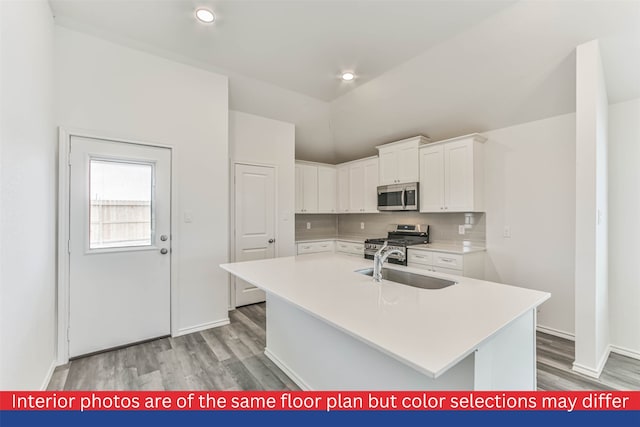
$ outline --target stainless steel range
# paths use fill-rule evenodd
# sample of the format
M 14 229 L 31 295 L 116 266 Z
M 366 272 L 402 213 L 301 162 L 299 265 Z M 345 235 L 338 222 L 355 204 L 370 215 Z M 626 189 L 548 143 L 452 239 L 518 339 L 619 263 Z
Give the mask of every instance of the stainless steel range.
M 404 253 L 404 257 L 395 254 L 388 257 L 388 262 L 400 265 L 407 265 L 406 248 L 411 245 L 429 243 L 429 225 L 418 225 L 399 224 L 392 226 L 392 230 L 388 232 L 388 236 L 384 238 L 365 239 L 365 247 L 364 258 L 373 260 L 376 252 L 383 246 L 386 240 L 388 250 L 397 249 Z

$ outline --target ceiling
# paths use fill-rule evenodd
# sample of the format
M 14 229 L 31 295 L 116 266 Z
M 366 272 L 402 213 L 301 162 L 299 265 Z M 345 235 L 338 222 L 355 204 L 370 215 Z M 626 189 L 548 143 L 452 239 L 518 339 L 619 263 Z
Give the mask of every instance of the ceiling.
M 439 139 L 474 132 L 480 132 L 575 111 L 575 46 L 593 39 L 600 39 L 610 103 L 640 97 L 640 1 L 453 1 L 403 0 L 333 1 L 93 0 L 50 0 L 57 23 L 230 76 L 230 108 L 294 123 L 296 127 L 296 158 L 336 163 L 375 153 L 374 145 L 421 133 Z M 193 19 L 194 8 L 205 5 L 218 15 L 214 25 L 201 25 Z M 358 76 L 354 82 L 342 82 L 338 77 L 343 70 L 354 70 Z
M 325 101 L 329 101 L 405 61 L 512 3 L 507 1 L 326 1 L 289 1 L 141 0 L 50 0 L 57 20 L 66 23 L 77 22 L 173 52 Z M 217 20 L 214 25 L 202 25 L 194 20 L 195 6 L 206 6 L 215 12 Z M 342 71 L 354 70 L 358 78 L 351 82 L 343 82 L 338 78 Z

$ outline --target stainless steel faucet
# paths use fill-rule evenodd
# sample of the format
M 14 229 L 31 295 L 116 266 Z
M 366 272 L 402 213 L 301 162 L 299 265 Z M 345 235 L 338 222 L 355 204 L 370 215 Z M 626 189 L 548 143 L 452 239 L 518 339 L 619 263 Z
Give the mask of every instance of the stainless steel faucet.
M 384 263 L 390 255 L 396 254 L 400 255 L 400 260 L 404 260 L 404 252 L 398 249 L 393 249 L 385 252 L 388 243 L 386 240 L 383 245 L 376 253 L 374 257 L 374 261 L 373 280 L 377 282 L 381 282 L 382 278 L 382 268 Z

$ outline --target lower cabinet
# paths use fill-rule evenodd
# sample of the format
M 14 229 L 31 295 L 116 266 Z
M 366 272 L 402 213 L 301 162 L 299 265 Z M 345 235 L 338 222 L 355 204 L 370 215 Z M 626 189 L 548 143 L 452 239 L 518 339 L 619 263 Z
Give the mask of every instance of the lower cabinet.
M 297 255 L 306 254 L 326 252 L 334 252 L 334 247 L 335 245 L 333 240 L 329 240 L 325 241 L 317 241 L 306 243 L 297 243 Z
M 305 243 L 297 243 L 297 255 L 326 252 L 335 252 L 360 257 L 364 257 L 364 242 L 324 240 L 325 241 L 316 241 Z
M 464 254 L 453 254 L 412 248 L 408 248 L 407 261 L 409 267 L 417 268 L 426 270 L 479 279 L 484 279 L 484 252 L 475 252 Z
M 336 252 L 360 257 L 364 257 L 364 243 L 357 242 L 341 241 L 336 241 Z

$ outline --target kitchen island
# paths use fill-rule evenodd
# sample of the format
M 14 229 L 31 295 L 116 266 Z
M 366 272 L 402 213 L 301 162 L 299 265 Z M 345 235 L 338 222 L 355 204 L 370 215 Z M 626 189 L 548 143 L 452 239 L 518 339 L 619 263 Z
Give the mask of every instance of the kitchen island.
M 355 271 L 373 266 L 371 261 L 343 255 L 328 253 L 227 264 L 220 266 L 232 274 L 264 290 L 267 296 L 267 346 L 264 352 L 303 389 L 320 390 L 370 389 L 403 390 L 536 390 L 535 328 L 536 308 L 551 296 L 547 293 L 485 281 L 396 266 L 384 266 L 430 276 L 456 280 L 457 284 L 441 289 L 422 289 L 384 280 L 380 284 Z

